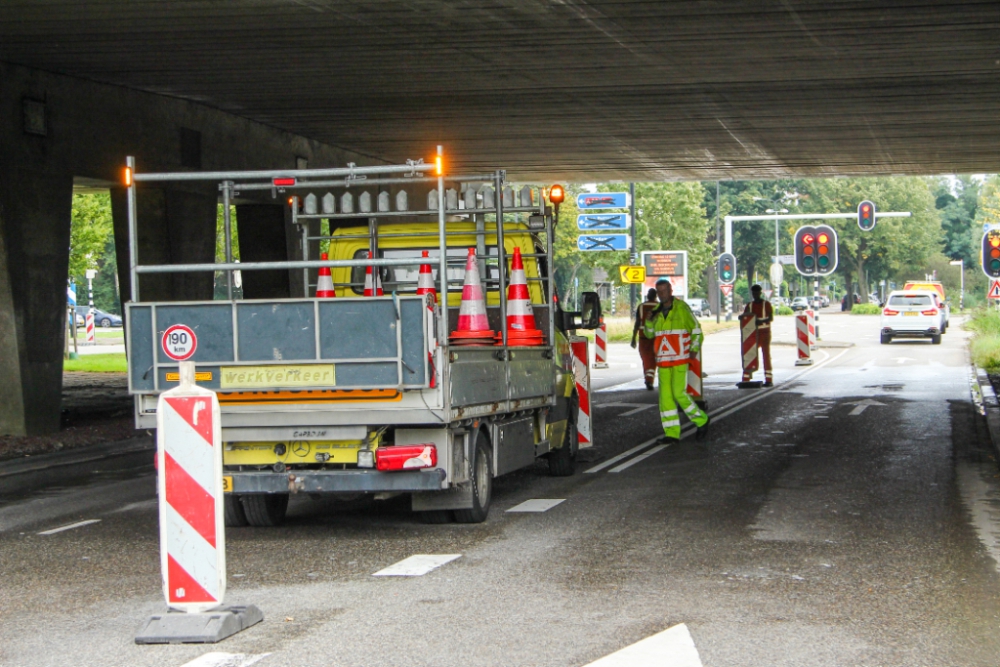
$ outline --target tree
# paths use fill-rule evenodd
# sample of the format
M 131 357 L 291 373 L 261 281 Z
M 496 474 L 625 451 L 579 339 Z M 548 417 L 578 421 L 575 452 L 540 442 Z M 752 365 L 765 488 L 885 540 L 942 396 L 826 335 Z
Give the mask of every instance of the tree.
M 967 266 L 976 262 L 978 255 L 979 236 L 978 227 L 974 224 L 978 203 L 980 186 L 978 181 L 967 175 L 961 175 L 953 178 L 943 177 L 936 179 L 934 192 L 936 208 L 941 212 L 941 224 L 944 235 L 943 246 L 943 253 L 953 260 L 963 260 Z
M 68 277 L 78 285 L 77 292 L 78 305 L 88 304 L 86 271 L 93 268 L 99 271 L 93 282 L 95 307 L 108 312 L 119 313 L 121 309 L 117 283 L 114 239 L 110 195 L 106 193 L 74 194 L 72 201 L 69 268 Z
M 976 214 L 975 219 L 977 230 L 981 230 L 980 224 L 1000 224 L 1000 175 L 995 174 L 989 177 L 983 184 L 979 200 L 979 205 Z M 977 241 L 977 260 L 978 258 L 978 239 Z M 981 234 L 977 233 L 977 237 L 981 238 Z

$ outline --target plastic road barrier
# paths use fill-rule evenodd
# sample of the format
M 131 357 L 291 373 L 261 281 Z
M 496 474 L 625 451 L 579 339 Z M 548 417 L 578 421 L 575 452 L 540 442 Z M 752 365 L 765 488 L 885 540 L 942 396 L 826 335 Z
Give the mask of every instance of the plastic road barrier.
M 573 356 L 573 367 L 576 390 L 578 398 L 578 408 L 576 419 L 579 445 L 581 449 L 593 446 L 593 437 L 591 417 L 590 386 L 590 375 L 588 367 L 589 356 L 588 341 L 585 337 L 571 341 L 571 345 Z
M 593 366 L 596 369 L 605 369 L 609 368 L 607 361 L 607 330 L 605 322 L 601 321 L 600 325 L 595 332 L 595 339 L 596 343 L 595 350 L 595 360 Z
M 811 365 L 810 326 L 808 310 L 796 315 L 796 340 L 798 353 L 798 357 L 796 361 L 797 366 Z

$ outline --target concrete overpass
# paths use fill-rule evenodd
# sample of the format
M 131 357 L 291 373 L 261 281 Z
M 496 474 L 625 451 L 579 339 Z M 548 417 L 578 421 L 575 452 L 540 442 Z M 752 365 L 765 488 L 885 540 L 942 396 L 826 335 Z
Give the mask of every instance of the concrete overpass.
M 523 179 L 685 179 L 1000 171 L 1000 4 L 993 2 L 902 1 L 590 2 L 571 0 L 462 3 L 440 1 L 359 3 L 340 0 L 235 0 L 226 3 L 4 0 L 0 19 L 0 376 L 0 433 L 40 433 L 58 428 L 62 306 L 67 263 L 70 199 L 74 185 L 113 184 L 125 154 L 137 154 L 142 170 L 337 165 L 424 156 L 435 143 L 444 143 L 455 168 L 506 167 Z M 152 191 L 143 202 L 142 261 L 204 261 L 212 256 L 216 193 L 189 189 Z M 244 207 L 240 227 L 244 257 L 285 251 L 279 207 Z M 163 279 L 148 297 L 199 298 L 212 286 L 204 280 Z M 121 247 L 121 205 L 114 206 Z

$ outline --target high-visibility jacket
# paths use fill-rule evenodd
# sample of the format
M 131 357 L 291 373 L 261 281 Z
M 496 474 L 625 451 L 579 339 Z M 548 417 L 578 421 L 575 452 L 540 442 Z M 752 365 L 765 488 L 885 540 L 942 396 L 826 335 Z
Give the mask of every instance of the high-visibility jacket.
M 767 319 L 774 320 L 773 308 L 770 302 L 765 300 L 759 301 L 752 301 L 745 306 L 744 314 L 751 312 L 756 316 L 756 325 L 758 329 L 770 328 L 770 322 L 761 322 L 761 320 Z
M 644 335 L 654 340 L 657 367 L 669 367 L 687 364 L 691 355 L 699 351 L 703 341 L 703 335 L 699 324 L 687 303 L 675 298 L 669 313 L 664 314 L 661 306 L 651 318 L 647 319 L 644 325 Z

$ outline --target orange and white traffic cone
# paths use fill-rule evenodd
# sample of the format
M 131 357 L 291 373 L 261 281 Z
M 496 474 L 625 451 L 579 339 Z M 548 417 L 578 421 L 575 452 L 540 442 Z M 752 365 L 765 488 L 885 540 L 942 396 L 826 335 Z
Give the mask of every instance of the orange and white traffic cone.
M 429 262 L 420 263 L 417 286 L 417 295 L 421 295 L 428 294 L 432 295 L 431 303 L 436 303 L 437 299 L 437 294 L 432 275 L 431 266 Z M 427 250 L 422 251 L 422 258 L 428 258 L 429 254 Z
M 481 282 L 474 248 L 469 248 L 468 256 L 457 328 L 449 337 L 452 345 L 493 345 L 494 331 L 490 329 L 487 317 L 484 294 Z
M 527 282 L 520 249 L 515 247 L 512 261 L 507 301 L 507 337 L 509 345 L 516 346 L 535 346 L 544 344 L 544 337 L 542 331 L 538 330 L 531 305 Z
M 373 273 L 373 267 L 369 264 L 366 268 L 365 284 L 363 296 L 367 297 L 378 296 L 384 296 L 383 290 L 380 277 L 380 272 L 376 269 Z M 371 252 L 368 252 L 368 259 L 372 258 Z
M 336 294 L 329 266 L 319 267 L 315 295 L 318 298 L 335 298 Z M 320 256 L 320 260 L 328 260 L 328 254 L 323 252 Z

